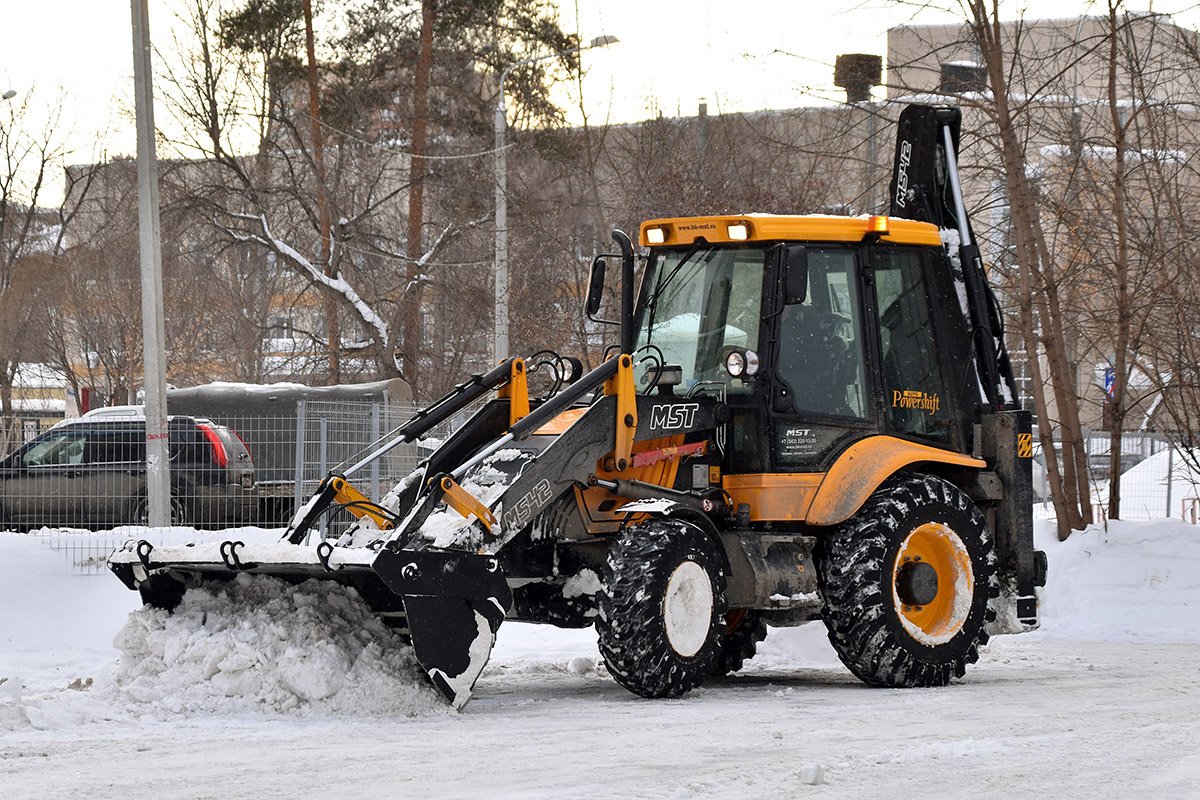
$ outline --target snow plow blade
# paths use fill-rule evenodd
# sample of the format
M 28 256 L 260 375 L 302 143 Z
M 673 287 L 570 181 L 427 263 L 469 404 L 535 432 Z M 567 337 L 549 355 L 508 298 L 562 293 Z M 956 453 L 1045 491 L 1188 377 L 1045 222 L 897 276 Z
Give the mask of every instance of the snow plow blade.
M 307 579 L 330 580 L 355 588 L 370 607 L 392 625 L 408 631 L 417 661 L 429 679 L 457 711 L 469 701 L 473 686 L 488 661 L 498 628 L 512 604 L 512 594 L 495 557 L 462 551 L 436 550 L 407 550 L 391 545 L 376 550 L 337 547 L 324 542 L 314 547 L 285 544 L 248 545 L 239 541 L 157 548 L 145 540 L 128 543 L 110 556 L 109 567 L 128 588 L 138 590 L 146 604 L 172 611 L 190 588 L 233 581 L 240 573 L 263 574 L 297 584 Z

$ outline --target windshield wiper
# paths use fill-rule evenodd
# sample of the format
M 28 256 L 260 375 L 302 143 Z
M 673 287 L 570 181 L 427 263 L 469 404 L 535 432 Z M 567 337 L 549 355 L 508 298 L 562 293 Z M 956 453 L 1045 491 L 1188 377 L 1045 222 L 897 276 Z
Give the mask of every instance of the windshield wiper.
M 699 239 L 692 244 L 672 270 L 657 286 L 647 301 L 649 316 L 646 329 L 647 335 L 647 342 L 649 342 L 649 333 L 653 330 L 657 301 L 664 290 L 673 280 L 685 264 L 701 249 L 709 246 L 709 242 Z

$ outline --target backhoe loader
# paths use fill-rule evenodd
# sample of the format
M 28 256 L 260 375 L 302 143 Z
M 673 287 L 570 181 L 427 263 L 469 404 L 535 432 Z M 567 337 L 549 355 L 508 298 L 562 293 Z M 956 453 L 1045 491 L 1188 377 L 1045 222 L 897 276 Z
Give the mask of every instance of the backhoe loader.
M 556 355 L 506 359 L 489 372 L 472 377 L 410 420 L 362 461 L 326 478 L 274 546 L 229 541 L 176 548 L 132 541 L 111 556 L 110 568 L 148 603 L 171 610 L 190 588 L 250 572 L 297 582 L 314 578 L 353 586 L 376 612 L 410 639 L 424 672 L 456 709 L 467 703 L 504 619 L 596 628 L 604 666 L 620 685 L 643 697 L 673 697 L 742 666 L 771 627 L 823 620 L 840 659 L 861 681 L 885 687 L 937 686 L 963 675 L 991 634 L 1027 631 L 1038 626 L 1037 587 L 1045 582 L 1045 557 L 1032 546 L 1031 421 L 1018 399 L 1002 332 L 1002 319 L 965 212 L 956 164 L 961 114 L 953 107 L 907 106 L 900 118 L 888 217 L 732 215 L 649 220 L 640 226 L 639 244 L 648 250 L 638 289 L 634 243 L 615 230 L 620 253 L 596 258 L 586 304 L 591 319 L 620 325 L 619 345 L 600 365 L 584 373 L 577 360 Z M 365 498 L 348 479 L 390 449 L 418 439 L 473 404 L 480 408 L 384 499 Z M 603 320 L 606 266 L 617 258 L 621 271 L 618 319 Z M 321 541 L 313 532 L 324 515 L 346 512 L 355 520 L 341 536 Z M 553 391 L 532 398 L 528 374 L 535 364 L 553 366 Z

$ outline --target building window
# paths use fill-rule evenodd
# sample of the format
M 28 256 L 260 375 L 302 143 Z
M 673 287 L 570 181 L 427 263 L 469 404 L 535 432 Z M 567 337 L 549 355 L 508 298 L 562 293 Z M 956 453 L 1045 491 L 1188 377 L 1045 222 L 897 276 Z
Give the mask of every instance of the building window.
M 273 339 L 295 339 L 295 333 L 294 321 L 291 316 L 281 315 L 274 315 L 269 318 L 268 324 L 269 328 L 268 334 L 268 338 Z

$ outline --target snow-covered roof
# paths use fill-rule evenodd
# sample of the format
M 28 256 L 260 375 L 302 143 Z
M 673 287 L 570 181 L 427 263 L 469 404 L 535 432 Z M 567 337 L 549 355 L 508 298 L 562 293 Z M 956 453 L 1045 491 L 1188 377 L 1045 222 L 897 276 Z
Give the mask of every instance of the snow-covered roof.
M 10 409 L 13 413 L 32 413 L 61 414 L 65 413 L 65 399 L 39 398 L 13 398 Z
M 66 388 L 67 384 L 65 374 L 55 366 L 41 363 L 23 363 L 17 368 L 14 388 Z

